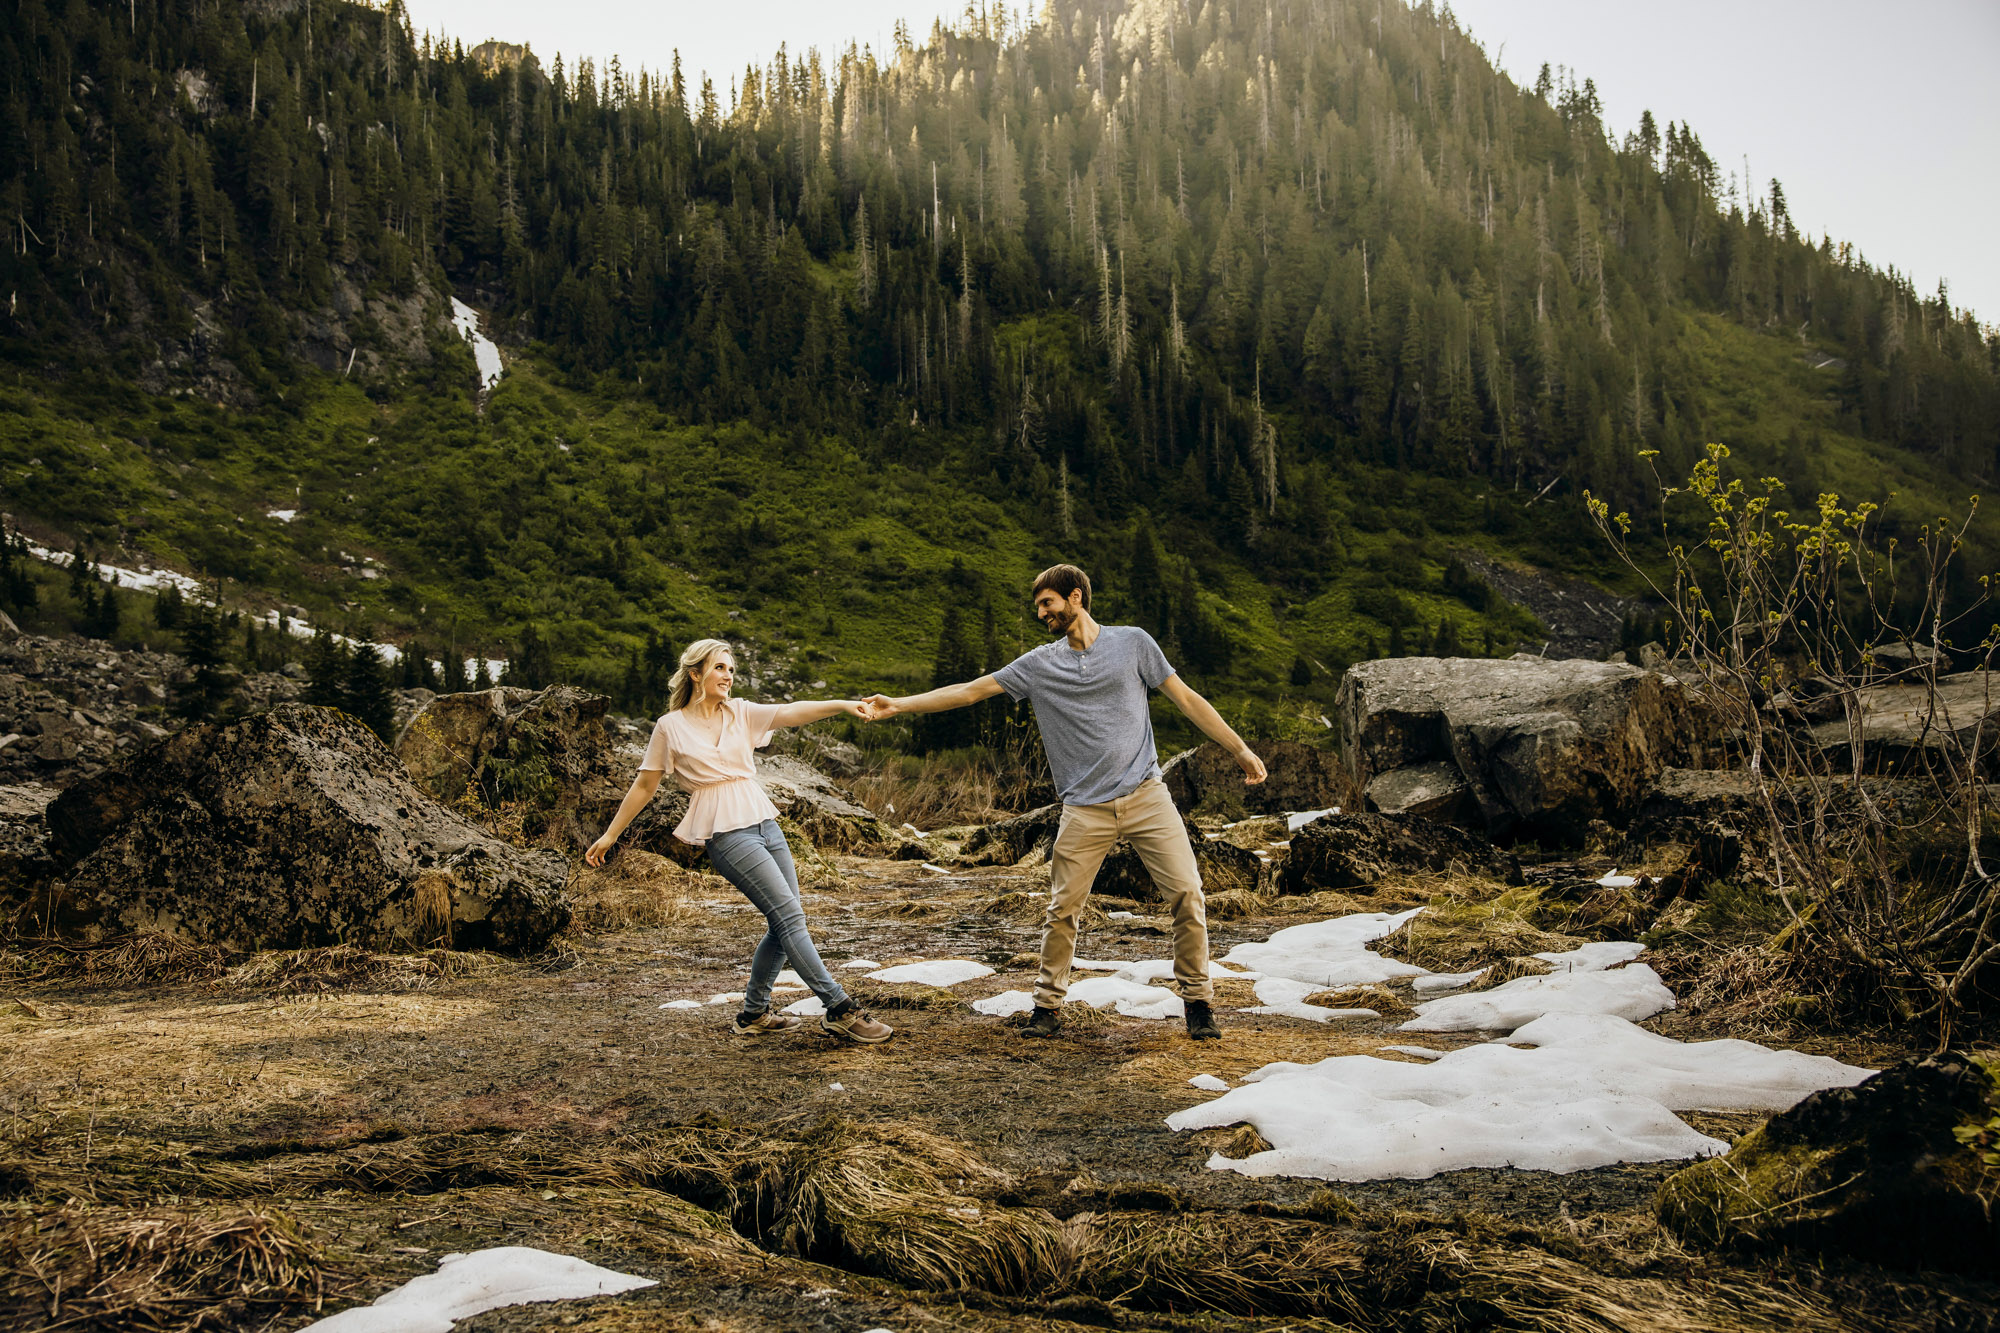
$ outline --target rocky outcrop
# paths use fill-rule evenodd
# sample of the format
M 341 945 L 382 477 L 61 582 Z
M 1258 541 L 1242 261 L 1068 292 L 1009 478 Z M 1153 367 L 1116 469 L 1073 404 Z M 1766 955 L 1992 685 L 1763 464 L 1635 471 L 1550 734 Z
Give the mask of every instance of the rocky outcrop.
M 1811 741 L 1838 766 L 1848 765 L 1850 746 L 1858 739 L 1865 769 L 1878 772 L 1950 771 L 1957 756 L 1976 756 L 1983 777 L 2000 777 L 2000 684 L 1982 670 L 1939 678 L 1932 689 L 1915 682 L 1864 687 L 1855 694 L 1858 725 L 1851 731 L 1847 717 L 1838 714 L 1810 728 Z
M 33 932 L 32 924 L 20 920 L 55 870 L 49 843 L 45 816 L 46 808 L 59 792 L 51 786 L 0 786 L 0 932 L 27 930 Z
M 1624 664 L 1519 657 L 1510 660 L 1413 658 L 1367 661 L 1349 669 L 1340 694 L 1345 756 L 1351 776 L 1373 808 L 1407 811 L 1427 807 L 1498 834 L 1580 836 L 1593 819 L 1623 820 L 1664 767 L 1686 761 L 1701 748 L 1698 712 L 1679 679 Z M 1465 785 L 1461 796 L 1439 765 L 1447 765 Z
M 57 874 L 39 907 L 50 928 L 85 939 L 145 930 L 240 948 L 290 948 L 346 943 L 382 951 L 438 945 L 519 952 L 537 949 L 570 920 L 565 858 L 552 851 L 525 851 L 499 841 L 424 795 L 388 750 L 360 723 L 333 710 L 287 703 L 262 714 L 224 725 L 196 725 L 108 772 L 72 785 L 48 807 L 47 820 Z
M 1386 876 L 1400 873 L 1457 871 L 1520 884 L 1521 870 L 1515 859 L 1478 835 L 1432 820 L 1368 813 L 1326 814 L 1296 829 L 1275 883 L 1280 894 L 1302 894 L 1328 889 L 1367 889 Z
M 2000 1188 L 2000 1069 L 1963 1054 L 1949 1054 L 1904 1062 L 1854 1087 L 1817 1092 L 1738 1141 L 1727 1155 L 1693 1165 L 1665 1181 L 1655 1207 L 1661 1222 L 1685 1240 L 1713 1247 L 1750 1251 L 1780 1248 L 1845 1255 L 1875 1263 L 2000 1275 L 2000 1216 L 1990 1203 Z
M 796 756 L 760 754 L 756 758 L 757 775 L 781 815 L 793 823 L 819 849 L 838 852 L 871 851 L 881 854 L 898 850 L 906 842 L 873 813 L 847 799 L 827 777 Z
M 589 845 L 615 810 L 637 766 L 637 755 L 622 754 L 606 724 L 609 699 L 566 684 L 537 691 L 508 686 L 438 696 L 429 701 L 397 737 L 396 753 L 419 788 L 438 801 L 455 802 L 471 794 L 489 804 L 512 803 L 525 813 L 524 834 L 578 850 Z
M 186 675 L 182 658 L 166 653 L 121 650 L 99 640 L 20 634 L 0 637 L 0 784 L 62 784 L 97 773 L 182 726 L 167 706 L 176 683 Z M 296 698 L 301 683 L 277 671 L 239 677 L 236 684 L 236 705 L 250 710 Z
M 1241 767 L 1221 747 L 1212 741 L 1176 755 L 1163 766 L 1163 778 L 1179 809 L 1186 815 L 1199 813 L 1231 818 L 1323 809 L 1349 802 L 1350 785 L 1337 751 L 1292 741 L 1260 741 L 1254 747 L 1266 766 L 1268 776 L 1262 784 L 1246 785 Z
M 1058 804 L 1048 804 L 1026 813 L 983 826 L 968 836 L 961 845 L 960 858 L 975 866 L 1015 865 L 1038 851 L 1044 860 L 1058 832 L 1062 806 Z

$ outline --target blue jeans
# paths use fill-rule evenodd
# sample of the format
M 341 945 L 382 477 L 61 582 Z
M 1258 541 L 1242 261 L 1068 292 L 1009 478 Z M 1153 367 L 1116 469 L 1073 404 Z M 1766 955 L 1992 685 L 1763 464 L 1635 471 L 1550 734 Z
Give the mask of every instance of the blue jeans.
M 823 964 L 810 937 L 798 889 L 794 862 L 787 842 L 775 821 L 767 820 L 759 825 L 714 833 L 706 844 L 711 866 L 737 888 L 766 917 L 768 929 L 755 951 L 743 1005 L 745 1013 L 761 1013 L 770 1005 L 772 986 L 786 960 L 830 1012 L 848 996 Z

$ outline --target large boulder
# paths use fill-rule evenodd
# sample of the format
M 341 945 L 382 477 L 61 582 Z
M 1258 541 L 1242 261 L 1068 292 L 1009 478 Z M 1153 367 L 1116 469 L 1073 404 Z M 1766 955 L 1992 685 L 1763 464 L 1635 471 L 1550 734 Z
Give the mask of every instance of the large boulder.
M 1014 865 L 1038 851 L 1045 857 L 1058 832 L 1062 806 L 1052 803 L 1020 815 L 993 822 L 976 830 L 963 841 L 960 851 L 961 859 L 977 866 Z
M 1400 873 L 1460 871 L 1517 884 L 1521 882 L 1519 862 L 1483 837 L 1441 822 L 1371 813 L 1341 813 L 1323 815 L 1295 829 L 1276 883 L 1279 893 L 1300 894 L 1329 889 L 1367 889 L 1386 876 Z
M 437 696 L 425 704 L 398 736 L 395 750 L 414 782 L 432 798 L 451 804 L 471 794 L 488 804 L 513 803 L 524 811 L 526 835 L 579 849 L 589 845 L 616 809 L 637 767 L 638 755 L 627 751 L 606 724 L 609 699 L 570 685 L 556 685 L 537 691 L 508 686 Z
M 285 703 L 269 712 L 230 723 L 193 726 L 106 773 L 71 786 L 48 807 L 47 821 L 57 876 L 46 891 L 46 920 L 55 930 L 87 938 L 148 930 L 240 948 L 291 948 L 346 943 L 380 951 L 436 945 L 520 952 L 537 949 L 570 921 L 566 860 L 553 850 L 525 851 L 498 840 L 425 795 L 368 729 L 335 710 Z
M 852 802 L 823 774 L 795 755 L 759 753 L 756 757 L 756 774 L 777 809 L 820 849 L 839 852 L 866 851 L 889 852 L 905 841 L 872 812 Z
M 1931 689 L 1918 682 L 1882 684 L 1862 688 L 1855 694 L 1856 725 L 1852 729 L 1844 713 L 1811 727 L 1811 741 L 1839 768 L 1850 764 L 1851 744 L 1859 740 L 1864 767 L 1872 771 L 1915 773 L 1950 771 L 1961 756 L 1974 757 L 1985 778 L 2000 776 L 2000 686 L 1983 670 L 1939 678 Z
M 1655 1204 L 1661 1222 L 1685 1240 L 1714 1247 L 1751 1251 L 1779 1248 L 1842 1254 L 1874 1263 L 1955 1270 L 2000 1277 L 2000 1214 L 1990 1204 L 2000 1186 L 2000 1068 L 1962 1054 L 1950 1053 L 1900 1064 L 1856 1086 L 1816 1092 L 1740 1140 L 1727 1155 L 1693 1165 L 1666 1180 Z
M 1231 818 L 1323 809 L 1348 803 L 1350 786 L 1337 751 L 1294 741 L 1274 740 L 1258 742 L 1254 747 L 1266 766 L 1268 776 L 1262 784 L 1246 785 L 1240 765 L 1213 740 L 1174 756 L 1163 767 L 1163 779 L 1183 814 L 1201 813 Z
M 1621 821 L 1666 766 L 1685 762 L 1700 749 L 1698 710 L 1679 679 L 1625 664 L 1518 657 L 1511 660 L 1408 658 L 1368 661 L 1349 668 L 1339 696 L 1345 758 L 1352 778 L 1374 808 L 1411 812 L 1427 806 L 1498 834 L 1580 836 L 1594 819 Z M 1466 788 L 1460 797 L 1439 764 L 1449 764 Z M 1402 770 L 1419 769 L 1416 782 Z

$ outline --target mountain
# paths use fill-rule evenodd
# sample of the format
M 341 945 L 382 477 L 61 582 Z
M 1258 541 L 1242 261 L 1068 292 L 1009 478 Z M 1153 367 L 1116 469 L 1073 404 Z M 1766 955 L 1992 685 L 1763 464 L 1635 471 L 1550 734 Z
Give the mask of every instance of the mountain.
M 1887 521 L 1913 526 L 1987 483 L 2000 453 L 2000 344 L 1967 312 L 1792 226 L 1782 196 L 1732 198 L 1692 127 L 1653 120 L 1614 140 L 1591 84 L 1514 86 L 1446 10 L 1389 3 L 1064 2 L 1022 28 L 997 7 L 878 54 L 849 49 L 830 62 L 785 51 L 737 79 L 733 104 L 671 72 L 541 62 L 523 47 L 415 43 L 403 10 L 310 0 L 6 1 L 0 213 L 7 216 L 0 467 L 15 520 L 45 539 L 165 560 L 381 637 L 547 646 L 550 669 L 647 703 L 670 645 L 722 626 L 841 684 L 919 681 L 1034 641 L 1020 597 L 1036 567 L 1070 557 L 1099 575 L 1110 615 L 1144 623 L 1262 728 L 1312 727 L 1340 665 L 1384 650 L 1511 651 L 1543 628 L 1471 571 L 1493 559 L 1618 580 L 1581 525 L 1581 488 L 1639 509 L 1659 474 L 1679 476 L 1713 438 L 1808 502 L 1819 489 L 1898 499 Z M 485 311 L 510 371 L 486 398 L 446 307 L 454 294 Z M 940 632 L 948 602 L 967 608 L 958 638 Z

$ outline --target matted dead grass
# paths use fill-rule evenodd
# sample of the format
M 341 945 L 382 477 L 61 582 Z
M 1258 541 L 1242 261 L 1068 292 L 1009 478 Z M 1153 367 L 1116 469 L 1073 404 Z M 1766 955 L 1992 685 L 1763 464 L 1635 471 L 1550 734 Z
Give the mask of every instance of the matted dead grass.
M 657 927 L 692 924 L 710 915 L 703 902 L 734 891 L 725 880 L 689 869 L 665 857 L 634 849 L 625 849 L 602 868 L 580 867 L 570 883 L 574 928 L 602 933 L 632 927 Z
M 288 1309 L 320 1310 L 328 1296 L 352 1292 L 358 1285 L 355 1274 L 334 1272 L 294 1219 L 278 1209 L 204 1208 L 93 1209 L 69 1202 L 55 1208 L 13 1214 L 0 1221 L 0 1330 L 76 1328 L 157 1330 L 161 1333 L 256 1324 Z
M 1539 897 L 1533 888 L 1509 888 L 1488 897 L 1444 893 L 1430 902 L 1427 909 L 1372 946 L 1382 954 L 1438 972 L 1462 972 L 1537 953 L 1572 950 L 1585 942 L 1581 938 L 1545 931 L 1531 924 L 1528 917 Z
M 654 1252 L 710 1256 L 741 1273 L 746 1245 L 876 1277 L 929 1296 L 982 1292 L 1005 1301 L 1047 1302 L 1073 1296 L 1136 1310 L 1339 1319 L 1370 1330 L 1452 1326 L 1470 1298 L 1500 1327 L 1575 1332 L 1717 1333 L 1832 1325 L 1834 1312 L 1779 1283 L 1705 1267 L 1679 1253 L 1645 1267 L 1610 1246 L 1568 1237 L 1556 1254 L 1533 1233 L 1483 1222 L 1337 1208 L 1259 1211 L 1187 1210 L 1175 1194 L 1156 1191 L 1161 1208 L 1116 1207 L 1062 1217 L 1042 1208 L 997 1203 L 1017 1182 L 962 1143 L 904 1124 L 859 1124 L 835 1117 L 793 1134 L 761 1135 L 732 1128 L 680 1126 L 592 1142 L 570 1136 L 434 1135 L 236 1162 L 159 1145 L 116 1142 L 91 1162 L 79 1159 L 74 1133 L 9 1144 L 4 1164 L 17 1194 L 49 1199 L 89 1171 L 99 1196 L 171 1191 L 225 1200 L 256 1194 L 293 1198 L 434 1196 L 431 1222 L 451 1213 L 453 1193 L 511 1187 L 574 1203 L 599 1244 L 607 1233 L 641 1246 L 639 1215 L 655 1220 Z M 210 1294 L 226 1284 L 293 1307 L 321 1297 L 323 1265 L 284 1220 L 248 1211 L 202 1222 L 222 1244 L 161 1246 L 188 1222 L 151 1218 L 123 1233 L 140 1239 L 104 1246 L 100 1290 L 145 1293 L 197 1257 L 207 1266 L 168 1290 Z M 43 1292 L 16 1286 L 2 1316 L 24 1329 Z M 38 1229 L 24 1243 L 44 1270 L 57 1259 Z M 118 1235 L 113 1211 L 91 1212 L 105 1236 Z M 1230 1146 L 1255 1151 L 1257 1144 L 1238 1132 Z
M 166 934 L 144 933 L 91 942 L 60 940 L 26 940 L 0 950 L 0 980 L 27 984 L 74 983 L 109 986 L 169 985 L 210 980 L 222 976 L 232 962 L 232 953 L 218 946 L 192 943 Z
M 228 971 L 222 981 L 231 988 L 279 994 L 323 993 L 377 987 L 401 990 L 427 990 L 453 978 L 472 975 L 493 961 L 487 956 L 438 948 L 411 954 L 377 954 L 351 946 L 344 945 L 298 950 L 260 952 Z

